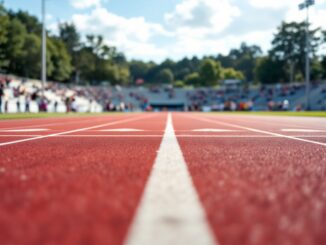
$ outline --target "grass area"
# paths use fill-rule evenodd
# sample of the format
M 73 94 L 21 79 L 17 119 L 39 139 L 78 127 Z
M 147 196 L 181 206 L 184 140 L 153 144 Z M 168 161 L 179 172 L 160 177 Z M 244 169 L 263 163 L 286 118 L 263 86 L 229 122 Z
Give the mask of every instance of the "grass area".
M 62 113 L 14 113 L 12 114 L 0 114 L 0 120 L 21 119 L 53 118 L 58 117 L 66 118 L 67 117 L 74 117 L 93 116 L 116 115 L 120 115 L 125 113 L 68 113 L 70 114 Z M 297 112 L 267 112 L 263 111 L 261 112 L 213 112 L 213 114 L 228 115 L 232 114 L 233 115 L 245 115 L 266 116 L 283 116 L 306 117 L 326 117 L 326 111 L 319 111 Z
M 217 112 L 213 112 L 216 114 L 233 114 L 246 115 L 265 116 L 284 116 L 303 117 L 326 117 L 326 111 L 310 111 L 294 112 L 290 111 L 280 112 L 272 112 L 263 111 L 259 112 Z
M 13 114 L 9 113 L 7 114 L 0 114 L 0 120 L 20 119 L 25 119 L 50 118 L 63 117 L 61 118 L 71 117 L 75 117 L 92 116 L 111 115 L 117 115 L 122 113 L 68 113 L 70 114 L 62 113 L 11 113 Z

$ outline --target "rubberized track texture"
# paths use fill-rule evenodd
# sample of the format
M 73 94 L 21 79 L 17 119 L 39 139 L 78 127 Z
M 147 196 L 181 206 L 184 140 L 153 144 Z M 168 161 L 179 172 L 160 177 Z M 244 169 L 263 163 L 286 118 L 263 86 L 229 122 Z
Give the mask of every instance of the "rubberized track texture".
M 326 118 L 306 118 L 185 113 L 149 113 L 105 116 L 0 121 L 0 243 L 5 245 L 14 244 L 103 244 L 121 245 L 174 244 L 178 245 L 207 244 L 236 245 L 240 244 L 267 245 L 281 244 L 318 245 L 326 244 Z

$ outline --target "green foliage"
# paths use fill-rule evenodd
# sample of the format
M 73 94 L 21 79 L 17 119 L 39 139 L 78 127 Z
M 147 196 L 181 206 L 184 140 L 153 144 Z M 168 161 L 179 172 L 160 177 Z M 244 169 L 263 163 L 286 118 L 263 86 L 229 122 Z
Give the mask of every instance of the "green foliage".
M 27 12 L 23 11 L 19 11 L 15 13 L 16 12 L 9 11 L 10 20 L 15 18 L 19 20 L 25 27 L 28 33 L 33 33 L 37 35 L 41 35 L 42 29 L 42 24 L 38 21 L 37 17 L 31 15 Z
M 80 34 L 78 33 L 76 28 L 74 24 L 72 23 L 66 23 L 68 22 L 59 24 L 59 36 L 62 41 L 65 45 L 67 49 L 67 50 L 71 56 L 74 56 L 76 51 L 80 48 L 81 43 L 80 42 Z
M 130 67 L 130 72 L 132 75 L 132 79 L 134 80 L 141 79 L 145 79 L 149 71 L 153 66 L 153 64 L 147 63 L 140 61 L 132 60 L 129 65 Z
M 59 35 L 57 36 L 47 34 L 47 75 L 50 80 L 69 82 L 78 76 L 82 81 L 96 84 L 105 81 L 109 81 L 113 84 L 128 84 L 130 74 L 128 64 L 123 54 L 116 51 L 115 47 L 110 47 L 105 44 L 102 36 L 98 36 L 88 35 L 85 43 L 80 42 L 80 35 L 73 23 L 63 23 L 59 25 Z M 7 72 L 22 76 L 33 78 L 39 78 L 41 73 L 41 38 L 42 26 L 36 17 L 30 15 L 26 12 L 22 11 L 15 12 L 11 11 L 6 11 L 2 4 L 0 4 L 0 69 L 5 68 Z
M 198 87 L 201 85 L 201 81 L 199 73 L 195 72 L 193 73 L 188 75 L 185 80 L 186 85 Z
M 8 66 L 8 62 L 9 62 L 8 58 L 6 56 L 5 51 L 5 47 L 8 41 L 8 37 L 9 29 L 8 30 L 9 24 L 9 18 L 5 9 L 2 2 L 0 2 L 0 70 Z
M 215 58 L 217 61 L 221 62 L 222 66 L 226 68 L 232 68 L 238 71 L 242 72 L 242 74 L 246 77 L 242 80 L 253 81 L 254 79 L 254 71 L 256 64 L 257 58 L 261 56 L 262 54 L 261 48 L 255 45 L 250 46 L 245 43 L 242 43 L 239 49 L 232 49 L 227 56 L 219 55 Z
M 50 53 L 50 59 L 49 63 L 52 63 L 53 67 L 53 70 L 51 74 L 49 74 L 51 79 L 57 81 L 67 81 L 70 77 L 71 71 L 72 73 L 71 57 L 68 52 L 65 45 L 62 40 L 56 39 L 50 39 L 48 42 L 49 49 L 48 49 Z
M 314 80 L 318 80 L 322 78 L 323 76 L 324 71 L 323 68 L 322 63 L 318 60 L 316 59 L 312 61 L 311 66 L 311 79 Z
M 264 84 L 273 84 L 283 82 L 285 81 L 286 74 L 284 68 L 284 63 L 281 61 L 274 60 L 269 57 L 262 57 L 257 60 L 257 65 L 255 71 L 255 73 L 256 81 L 260 82 Z
M 323 70 L 323 78 L 326 78 L 326 56 L 323 56 L 321 61 L 321 65 Z
M 289 73 L 293 72 L 294 73 L 287 76 L 295 76 L 296 70 L 302 74 L 300 75 L 304 76 L 305 72 L 306 41 L 306 26 L 305 22 L 299 22 L 301 23 L 293 22 L 287 23 L 283 22 L 278 28 L 277 33 L 276 33 L 272 42 L 272 48 L 270 51 L 270 56 L 276 60 L 283 61 L 285 66 Z M 320 33 L 320 28 L 309 31 L 310 43 L 310 50 L 314 57 L 322 41 Z M 290 66 L 293 66 L 292 72 L 291 70 Z
M 26 77 L 38 78 L 41 73 L 41 59 L 40 61 L 41 53 L 41 41 L 40 37 L 35 34 L 27 34 L 24 42 L 23 49 L 24 50 L 23 54 L 20 59 L 20 62 L 22 71 L 21 74 Z M 48 67 L 47 71 L 51 73 L 53 68 L 51 63 L 51 67 Z M 47 63 L 49 63 L 49 53 L 47 56 Z
M 174 87 L 178 88 L 182 88 L 185 87 L 185 82 L 183 81 L 179 80 L 174 82 Z
M 227 69 L 223 69 L 223 78 L 226 79 L 232 79 L 241 80 L 243 81 L 245 79 L 244 74 L 240 71 L 236 71 L 235 69 L 231 68 L 225 68 Z
M 203 86 L 208 86 L 208 87 L 217 85 L 219 80 L 222 79 L 223 73 L 221 64 L 212 59 L 204 59 L 200 67 L 199 76 Z
M 156 78 L 157 83 L 162 84 L 172 84 L 174 80 L 174 76 L 172 72 L 169 68 L 166 68 L 161 70 L 157 73 Z

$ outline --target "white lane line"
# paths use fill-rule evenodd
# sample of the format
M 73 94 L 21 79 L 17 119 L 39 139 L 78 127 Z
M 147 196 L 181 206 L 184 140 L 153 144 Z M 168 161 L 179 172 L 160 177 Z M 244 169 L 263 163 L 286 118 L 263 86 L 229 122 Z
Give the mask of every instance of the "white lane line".
M 1 135 L 0 136 L 1 137 L 18 137 L 16 138 L 23 137 L 39 137 L 43 135 L 27 134 L 26 135 L 18 134 L 14 135 L 16 134 L 3 134 Z
M 122 137 L 129 138 L 148 138 L 163 137 L 163 135 L 80 135 L 82 134 L 75 135 L 71 135 L 67 134 L 69 135 L 61 135 L 51 136 L 54 138 L 106 138 L 104 137 L 111 138 L 124 138 Z M 283 136 L 265 135 L 177 135 L 177 137 L 184 138 L 283 138 Z M 0 135 L 0 138 L 11 137 L 17 137 L 17 138 L 21 137 L 25 138 L 26 137 L 40 137 L 43 135 Z M 309 136 L 305 135 L 294 135 L 291 137 L 308 138 L 326 138 L 326 135 Z
M 79 119 L 75 117 L 73 119 L 77 119 L 73 121 L 57 122 L 42 124 L 36 124 L 24 126 L 8 127 L 4 128 L 0 128 L 0 130 L 4 130 L 19 129 L 29 128 L 38 127 L 43 127 L 54 126 L 63 125 L 74 124 L 78 123 L 78 124 L 82 123 L 95 122 L 100 121 L 104 121 L 102 120 L 106 118 L 93 119 L 95 118 L 90 118 L 83 120 L 76 120 Z M 56 118 L 51 118 L 54 119 L 64 119 L 64 117 L 58 117 Z M 71 119 L 73 118 L 68 117 L 67 119 Z M 32 122 L 30 120 L 26 123 Z M 35 119 L 30 119 L 32 120 L 34 120 Z M 20 121 L 23 122 L 25 121 Z M 7 120 L 6 122 L 8 122 Z
M 79 138 L 77 137 L 84 138 L 94 138 L 99 137 L 99 138 L 103 137 L 118 138 L 126 137 L 127 138 L 144 138 L 149 137 L 147 138 L 156 137 L 163 137 L 163 135 L 60 135 L 58 136 L 53 136 L 55 137 L 74 138 L 74 137 Z
M 284 138 L 300 141 L 308 143 L 316 144 L 317 145 L 326 146 L 326 143 L 310 140 L 305 139 L 292 136 L 285 135 L 277 133 L 275 133 L 263 130 L 255 129 L 256 128 L 245 127 L 240 125 L 222 122 L 210 119 L 198 117 L 188 116 L 187 117 L 201 121 L 213 123 L 220 125 L 228 126 L 241 129 L 247 130 L 253 132 L 265 134 L 279 137 Z
M 119 128 L 121 129 L 117 128 L 119 129 L 113 129 L 99 130 L 102 132 L 141 132 L 146 130 L 137 129 L 127 128 Z
M 265 135 L 188 135 L 180 134 L 182 135 L 177 135 L 177 137 L 190 138 L 283 138 L 283 136 Z M 163 135 L 84 135 L 80 134 L 76 135 L 72 135 L 66 134 L 68 135 L 56 135 L 51 137 L 56 138 L 83 138 L 110 137 L 114 138 L 125 137 L 144 138 L 149 137 L 147 138 L 156 137 L 163 137 Z M 40 137 L 43 135 L 22 135 L 18 134 L 20 135 L 0 135 L 0 139 L 2 137 L 18 137 L 16 138 L 23 137 Z M 306 135 L 294 135 L 291 137 L 308 138 L 326 138 L 326 135 L 318 135 L 314 136 Z
M 19 140 L 1 143 L 0 142 L 0 147 L 14 144 L 26 142 L 36 140 L 53 137 L 70 134 L 73 133 L 85 131 L 99 128 L 109 126 L 118 124 L 123 123 L 130 122 L 143 119 L 146 118 L 153 117 L 153 115 L 149 115 L 151 116 L 143 116 L 135 118 L 128 119 L 122 120 L 117 121 L 99 125 L 94 126 L 90 127 L 83 128 L 72 130 L 54 134 L 52 134 L 41 136 L 30 138 Z
M 326 132 L 325 130 L 321 130 L 309 129 L 281 129 L 282 132 L 300 132 L 305 133 L 303 132 L 309 133 L 313 133 Z
M 284 126 L 288 127 L 305 128 L 307 127 L 303 125 L 299 125 L 291 123 L 281 122 L 281 120 L 293 120 L 294 118 L 295 117 L 291 117 L 277 116 L 278 117 L 272 116 L 267 116 L 243 115 L 236 115 L 238 116 L 232 115 L 227 115 L 229 119 L 235 119 L 239 121 L 240 118 L 242 124 L 243 123 L 248 123 L 252 122 L 252 119 L 255 119 L 256 122 L 260 124 L 268 124 L 280 126 L 280 125 L 284 127 Z M 278 121 L 271 121 L 273 120 L 277 119 L 276 120 Z M 307 119 L 307 117 L 304 118 Z M 238 117 L 240 116 L 241 118 Z
M 175 134 L 172 123 L 171 114 L 169 114 L 163 139 L 155 162 L 138 209 L 125 243 L 127 245 L 199 245 L 211 245 L 216 243 L 210 227 L 207 222 L 204 210 L 200 202 L 196 191 L 194 187 Z
M 191 131 L 195 132 L 236 132 L 237 130 L 219 129 L 195 129 Z
M 0 132 L 10 133 L 19 132 L 40 132 L 49 131 L 49 129 L 40 129 L 34 128 L 32 129 L 23 129 L 7 130 L 0 130 Z

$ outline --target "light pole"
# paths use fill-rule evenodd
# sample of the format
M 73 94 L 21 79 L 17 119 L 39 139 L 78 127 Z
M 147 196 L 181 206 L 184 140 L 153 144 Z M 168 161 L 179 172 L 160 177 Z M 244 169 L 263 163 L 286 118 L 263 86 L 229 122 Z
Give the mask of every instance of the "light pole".
M 46 62 L 46 18 L 45 14 L 46 10 L 46 6 L 45 1 L 47 0 L 42 0 L 42 72 L 41 76 L 42 84 L 42 96 L 44 96 L 44 91 L 47 77 L 46 76 L 47 71 Z
M 306 94 L 306 110 L 310 110 L 310 56 L 309 58 L 310 52 L 310 46 L 309 27 L 309 7 L 313 6 L 315 4 L 315 0 L 305 0 L 304 2 L 299 5 L 299 10 L 302 10 L 306 9 L 306 52 L 305 71 Z

